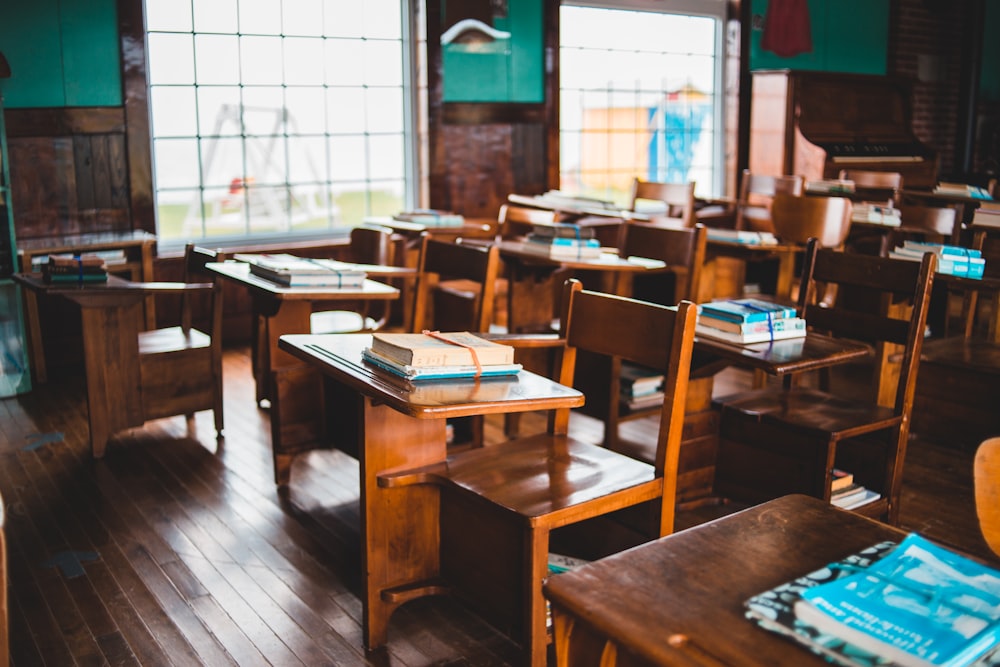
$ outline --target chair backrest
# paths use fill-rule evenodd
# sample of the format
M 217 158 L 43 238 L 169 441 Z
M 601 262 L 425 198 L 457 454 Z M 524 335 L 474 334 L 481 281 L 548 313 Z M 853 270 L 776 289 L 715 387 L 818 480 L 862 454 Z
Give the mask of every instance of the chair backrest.
M 501 238 L 508 239 L 519 237 L 531 232 L 533 224 L 550 224 L 556 221 L 556 212 L 552 210 L 537 209 L 509 204 L 503 204 L 500 209 L 498 216 L 498 233 Z
M 619 358 L 662 372 L 664 398 L 659 427 L 654 465 L 659 477 L 666 472 L 664 496 L 672 499 L 676 490 L 676 471 L 682 431 L 696 316 L 696 305 L 689 301 L 683 300 L 674 308 L 584 289 L 579 281 L 572 279 L 565 282 L 562 297 L 561 336 L 566 342 L 560 365 L 559 382 L 573 387 L 577 350 Z M 556 412 L 554 426 L 556 432 L 565 432 L 570 411 L 566 409 Z M 673 503 L 665 503 L 664 507 L 672 507 Z M 666 489 L 668 481 L 674 488 Z
M 797 196 L 776 194 L 772 203 L 771 212 L 775 235 L 784 242 L 805 244 L 812 238 L 817 239 L 822 247 L 840 247 L 844 242 L 849 232 L 852 212 L 852 204 L 850 200 L 841 197 Z
M 707 228 L 700 224 L 685 228 L 649 223 L 629 221 L 620 226 L 618 247 L 621 257 L 639 257 L 663 261 L 676 278 L 673 294 L 654 299 L 648 294 L 632 293 L 636 298 L 666 305 L 672 305 L 683 299 L 697 301 L 707 245 Z M 656 274 L 646 276 L 636 276 L 634 286 L 640 287 L 645 278 L 654 279 Z M 616 274 L 620 278 L 626 274 Z
M 695 221 L 694 198 L 695 182 L 681 183 L 666 183 L 647 181 L 636 178 L 633 182 L 632 196 L 630 207 L 631 211 L 644 211 L 640 201 L 657 202 L 662 202 L 666 208 L 662 213 L 655 210 L 650 211 L 658 221 L 663 219 L 676 220 L 683 226 L 688 227 L 693 226 Z
M 370 224 L 365 224 L 350 229 L 349 261 L 357 263 L 386 266 L 393 266 L 394 258 L 393 230 L 388 227 Z
M 899 205 L 901 225 L 927 235 L 929 240 L 937 242 L 946 242 L 951 238 L 956 219 L 956 209 L 951 207 L 936 207 L 913 204 Z
M 222 321 L 221 295 L 222 285 L 215 279 L 215 275 L 205 268 L 205 264 L 225 261 L 226 257 L 225 253 L 188 243 L 185 247 L 184 258 L 183 283 L 215 283 L 212 293 L 212 302 L 207 309 L 202 307 L 203 302 L 197 294 L 181 293 L 181 326 L 185 331 L 190 330 L 199 321 L 203 321 L 208 333 L 221 341 L 221 336 L 214 336 L 215 332 L 221 331 Z M 207 318 L 203 315 L 207 312 Z
M 435 240 L 426 232 L 422 237 L 418 268 L 416 292 L 411 322 L 414 332 L 430 328 L 451 330 L 488 331 L 493 318 L 494 296 L 499 268 L 499 248 L 496 244 L 463 243 L 461 238 L 454 241 Z M 448 291 L 433 289 L 443 281 L 464 281 L 474 284 L 475 293 L 470 294 L 463 289 L 460 305 L 448 300 Z M 461 315 L 456 317 L 456 311 L 461 311 Z
M 811 328 L 834 336 L 875 344 L 878 353 L 888 344 L 901 346 L 901 362 L 893 407 L 897 415 L 909 415 L 912 407 L 917 371 L 923 342 L 936 259 L 929 253 L 919 262 L 887 258 L 822 248 L 814 238 L 807 247 L 798 305 L 799 312 Z M 833 304 L 821 304 L 817 301 L 818 285 L 836 285 L 837 297 Z M 881 374 L 883 368 L 877 363 L 875 372 Z M 876 378 L 876 396 L 879 392 L 879 382 Z M 902 427 L 908 430 L 908 418 Z
M 804 190 L 804 177 L 797 175 L 776 176 L 753 173 L 744 169 L 736 205 L 735 229 L 774 232 L 771 216 L 771 205 L 775 196 L 779 194 L 798 196 L 802 195 Z
M 971 225 L 972 239 L 971 248 L 979 251 L 985 261 L 984 278 L 996 280 L 1000 278 L 1000 204 L 992 204 L 984 202 L 976 212 Z M 963 332 L 966 337 L 972 337 L 976 330 L 979 301 L 979 290 L 966 288 L 962 289 L 963 297 L 962 314 Z M 985 324 L 988 330 L 982 333 L 990 340 L 995 340 L 996 317 L 990 317 Z
M 976 510 L 981 533 L 993 553 L 1000 557 L 1000 437 L 993 437 L 983 441 L 977 449 L 974 461 L 974 486 Z
M 844 169 L 839 172 L 839 178 L 849 180 L 854 183 L 856 194 L 863 199 L 882 200 L 896 204 L 900 202 L 901 191 L 903 187 L 903 177 L 901 173 L 897 172 L 870 170 L 854 170 Z

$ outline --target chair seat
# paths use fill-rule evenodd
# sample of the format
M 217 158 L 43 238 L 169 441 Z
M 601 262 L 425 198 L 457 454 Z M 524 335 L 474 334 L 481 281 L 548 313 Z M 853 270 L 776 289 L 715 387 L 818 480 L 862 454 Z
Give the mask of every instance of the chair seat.
M 736 415 L 752 418 L 765 422 L 787 425 L 806 432 L 824 435 L 836 440 L 891 427 L 900 423 L 900 419 L 891 408 L 883 407 L 869 402 L 848 400 L 828 393 L 808 388 L 793 388 L 789 390 L 774 388 L 746 392 L 717 399 L 712 403 L 722 407 L 722 419 Z
M 196 329 L 191 329 L 187 332 L 178 326 L 142 332 L 138 334 L 139 351 L 140 355 L 145 355 L 165 353 L 181 350 L 208 348 L 211 344 L 211 337 L 203 332 Z
M 636 498 L 641 499 L 644 487 L 641 480 L 648 479 L 647 496 L 651 499 L 657 497 L 662 480 L 656 479 L 653 466 L 617 453 L 602 447 L 563 436 L 541 434 L 464 452 L 449 459 L 441 480 L 532 520 L 570 508 L 579 514 L 581 504 L 598 500 L 627 489 L 634 504 Z
M 341 310 L 313 312 L 310 317 L 310 332 L 314 334 L 350 333 L 374 330 L 378 328 L 378 324 L 373 318 L 367 317 L 358 312 Z

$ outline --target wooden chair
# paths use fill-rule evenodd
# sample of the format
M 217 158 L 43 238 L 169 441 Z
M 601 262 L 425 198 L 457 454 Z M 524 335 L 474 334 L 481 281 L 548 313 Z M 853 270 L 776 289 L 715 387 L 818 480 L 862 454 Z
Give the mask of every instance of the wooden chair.
M 206 263 L 225 261 L 225 254 L 188 244 L 185 249 L 184 264 L 184 284 L 150 283 L 144 288 L 152 294 L 179 292 L 181 301 L 181 322 L 179 326 L 143 331 L 138 334 L 138 347 L 143 418 L 147 421 L 154 419 L 182 414 L 190 419 L 195 412 L 212 409 L 217 433 L 221 437 L 223 428 L 222 337 L 222 287 L 205 268 Z M 199 317 L 195 309 L 207 299 L 205 315 Z
M 694 301 L 698 293 L 707 245 L 707 228 L 699 224 L 689 229 L 637 222 L 629 222 L 622 226 L 619 244 L 619 255 L 626 257 L 632 256 L 660 260 L 667 264 L 665 271 L 633 277 L 631 289 L 625 290 L 616 287 L 615 294 L 629 294 L 634 298 L 653 303 L 671 306 L 683 300 Z M 618 426 L 621 422 L 656 414 L 660 406 L 631 411 L 620 396 L 621 374 L 623 359 L 581 352 L 578 357 L 578 371 L 576 375 L 576 385 L 587 397 L 587 403 L 579 411 L 605 421 L 604 446 L 626 452 L 650 463 L 654 460 L 655 443 L 620 443 Z
M 655 508 L 650 537 L 665 535 L 673 531 L 677 468 L 696 312 L 694 304 L 682 301 L 676 310 L 627 298 L 583 290 L 579 281 L 569 280 L 564 287 L 561 335 L 567 340 L 561 358 L 559 382 L 572 386 L 578 349 L 614 356 L 663 371 L 665 381 L 655 461 L 652 465 L 567 436 L 570 409 L 559 410 L 549 422 L 548 432 L 454 454 L 446 462 L 425 469 L 380 475 L 379 486 L 390 487 L 428 483 L 440 487 L 442 572 L 447 581 L 468 592 L 485 617 L 521 636 L 532 665 L 546 665 L 546 607 L 542 592 L 552 530 L 650 501 Z
M 772 201 L 771 214 L 775 234 L 781 241 L 805 245 L 811 239 L 817 239 L 821 247 L 838 248 L 842 246 L 850 229 L 852 209 L 852 202 L 848 199 L 840 197 L 820 197 L 777 194 Z
M 493 319 L 494 297 L 499 267 L 499 250 L 495 244 L 463 243 L 461 239 L 454 241 L 436 240 L 426 233 L 422 238 L 411 321 L 414 333 L 425 330 L 487 332 Z M 455 434 L 454 444 L 481 447 L 483 443 L 483 416 L 455 420 L 452 424 Z
M 387 322 L 390 316 L 392 303 L 388 301 L 375 301 L 360 302 L 356 310 L 339 309 L 335 310 L 317 309 L 310 317 L 311 333 L 346 333 L 371 331 L 382 328 Z M 393 230 L 387 227 L 375 225 L 362 225 L 351 229 L 349 254 L 345 261 L 364 264 L 388 266 L 393 264 L 394 258 Z M 377 315 L 373 316 L 372 308 L 378 309 Z
M 888 205 L 898 206 L 901 202 L 901 192 L 903 188 L 903 177 L 901 173 L 896 172 L 869 170 L 854 170 L 842 169 L 839 173 L 839 178 L 853 181 L 855 188 L 855 199 L 884 203 Z
M 798 308 L 812 330 L 873 344 L 877 356 L 890 345 L 901 345 L 901 363 L 891 408 L 879 405 L 876 399 L 882 378 L 877 364 L 873 384 L 876 391 L 871 397 L 845 396 L 785 380 L 784 386 L 759 389 L 717 399 L 714 403 L 721 409 L 720 444 L 716 469 L 716 491 L 724 496 L 759 501 L 791 493 L 804 493 L 828 500 L 833 467 L 852 472 L 857 482 L 881 494 L 881 498 L 858 509 L 870 516 L 880 516 L 892 524 L 898 523 L 901 479 L 930 294 L 936 260 L 928 253 L 920 263 L 820 249 L 817 241 L 808 244 Z M 838 301 L 824 308 L 814 297 L 818 283 L 832 283 L 838 285 Z M 867 297 L 865 301 L 840 299 L 854 290 Z
M 503 204 L 500 209 L 498 216 L 498 236 L 503 239 L 514 239 L 530 233 L 534 224 L 549 224 L 556 221 L 556 212 L 552 210 L 535 209 L 528 207 L 509 204 Z
M 974 485 L 976 510 L 982 535 L 993 553 L 1000 557 L 1000 437 L 993 437 L 983 441 L 977 449 L 974 461 Z
M 771 206 L 774 197 L 778 194 L 801 196 L 804 190 L 804 177 L 796 175 L 775 176 L 754 173 L 744 169 L 736 205 L 735 229 L 774 232 L 774 226 L 771 220 Z
M 941 277 L 935 281 L 936 295 L 961 299 L 960 321 L 956 324 L 946 321 L 940 328 L 945 333 L 924 341 L 920 378 L 917 384 L 913 425 L 914 432 L 933 437 L 941 437 L 961 445 L 971 447 L 1000 431 L 1000 414 L 997 409 L 996 388 L 1000 382 L 1000 293 L 993 287 L 1000 278 L 1000 229 L 990 224 L 1000 214 L 977 211 L 972 223 L 972 248 L 980 251 L 985 260 L 984 281 Z
M 653 220 L 660 222 L 674 223 L 686 227 L 692 227 L 695 222 L 695 200 L 694 196 L 695 182 L 681 183 L 666 183 L 647 181 L 636 178 L 633 182 L 630 210 L 634 212 L 644 212 L 644 208 L 639 202 L 659 202 L 665 205 L 665 210 L 660 206 L 649 211 Z

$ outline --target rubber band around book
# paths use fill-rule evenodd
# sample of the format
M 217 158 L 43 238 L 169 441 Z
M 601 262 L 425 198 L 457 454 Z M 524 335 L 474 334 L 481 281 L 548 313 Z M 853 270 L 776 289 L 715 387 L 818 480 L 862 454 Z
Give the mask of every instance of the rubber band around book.
M 482 366 L 480 362 L 474 346 L 452 340 L 443 335 L 438 331 L 423 330 L 421 333 L 450 344 L 468 349 L 471 355 L 474 364 L 476 368 L 474 379 L 478 381 L 482 373 Z
M 84 279 L 83 260 L 81 254 L 75 254 L 73 259 L 77 262 L 78 276 L 78 282 L 83 283 Z
M 741 305 L 754 311 L 766 313 L 768 326 L 768 330 L 770 341 L 774 343 L 774 311 L 764 308 L 748 302 L 740 302 Z

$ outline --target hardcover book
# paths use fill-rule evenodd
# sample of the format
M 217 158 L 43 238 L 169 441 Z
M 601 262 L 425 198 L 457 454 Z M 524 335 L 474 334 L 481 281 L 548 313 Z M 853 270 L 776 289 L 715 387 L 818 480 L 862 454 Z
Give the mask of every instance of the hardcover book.
M 400 221 L 434 225 L 460 225 L 464 223 L 464 218 L 462 215 L 449 211 L 434 209 L 418 209 L 411 211 L 403 211 L 393 216 L 393 219 Z
M 796 617 L 815 628 L 906 667 L 963 667 L 973 663 L 1000 644 L 1000 572 L 937 545 L 912 533 L 890 554 L 860 572 L 805 590 L 794 606 Z
M 476 366 L 472 351 L 481 366 L 514 364 L 514 347 L 493 342 L 474 335 L 468 332 L 430 333 L 374 333 L 371 348 L 373 352 L 399 364 L 416 367 L 451 366 Z
M 725 331 L 702 324 L 700 320 L 696 323 L 695 332 L 698 337 L 708 338 L 740 345 L 745 345 L 797 338 L 804 338 L 807 334 L 805 328 L 776 328 L 770 331 L 766 330 L 757 332 L 742 334 Z
M 799 330 L 804 332 L 806 328 L 806 322 L 803 318 L 795 317 L 789 317 L 777 319 L 771 321 L 747 322 L 735 322 L 714 317 L 707 313 L 703 312 L 698 315 L 697 323 L 731 333 L 742 335 L 754 334 L 773 331 Z
M 304 258 L 286 254 L 259 255 L 249 258 L 250 273 L 283 285 L 292 286 L 310 286 L 359 287 L 363 285 L 367 275 L 364 269 L 357 265 L 336 260 Z
M 497 364 L 489 365 L 478 368 L 473 365 L 452 365 L 420 367 L 402 364 L 382 356 L 370 349 L 366 349 L 361 353 L 364 360 L 382 369 L 400 377 L 413 381 L 473 378 L 477 377 L 495 377 L 515 375 L 523 368 L 520 364 Z M 503 397 L 497 395 L 496 400 Z
M 796 316 L 796 308 L 758 299 L 738 299 L 734 300 L 715 301 L 699 304 L 699 314 L 703 313 L 707 316 L 739 323 L 758 322 L 763 322 Z

